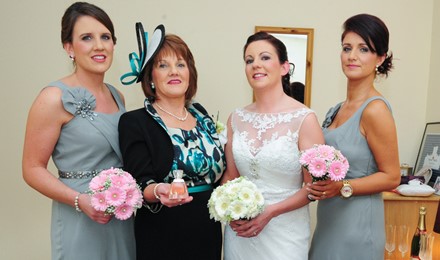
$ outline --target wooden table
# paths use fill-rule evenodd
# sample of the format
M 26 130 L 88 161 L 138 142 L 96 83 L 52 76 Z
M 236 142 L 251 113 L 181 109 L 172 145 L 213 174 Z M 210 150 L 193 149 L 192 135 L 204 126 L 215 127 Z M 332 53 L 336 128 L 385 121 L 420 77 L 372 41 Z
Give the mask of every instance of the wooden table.
M 432 195 L 428 197 L 409 197 L 400 195 L 393 192 L 383 192 L 383 195 L 385 207 L 385 224 L 390 224 L 398 226 L 401 225 L 405 225 L 409 226 L 409 244 L 418 224 L 419 210 L 420 206 L 426 206 L 427 212 L 425 219 L 428 233 L 432 233 L 435 237 L 434 240 L 433 259 L 440 259 L 440 234 L 433 232 L 433 227 L 435 219 L 440 198 L 438 195 Z M 396 234 L 396 248 L 392 255 L 391 259 L 409 259 L 410 252 L 406 253 L 404 258 L 402 258 L 401 253 L 398 251 L 397 236 Z M 385 259 L 389 259 L 386 250 L 385 252 Z

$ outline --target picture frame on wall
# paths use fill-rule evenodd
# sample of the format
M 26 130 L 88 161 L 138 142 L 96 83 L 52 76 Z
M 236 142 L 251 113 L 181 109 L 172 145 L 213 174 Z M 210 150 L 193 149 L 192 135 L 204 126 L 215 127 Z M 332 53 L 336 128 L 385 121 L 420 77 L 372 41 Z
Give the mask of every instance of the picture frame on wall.
M 431 122 L 426 124 L 424 132 L 416 161 L 415 167 L 414 168 L 416 173 L 423 169 L 428 168 L 432 169 L 432 175 L 428 183 L 430 186 L 434 186 L 434 183 L 439 175 L 440 171 L 440 122 Z
M 440 177 L 439 175 L 436 179 L 435 183 L 433 187 L 435 190 L 435 194 L 440 195 Z

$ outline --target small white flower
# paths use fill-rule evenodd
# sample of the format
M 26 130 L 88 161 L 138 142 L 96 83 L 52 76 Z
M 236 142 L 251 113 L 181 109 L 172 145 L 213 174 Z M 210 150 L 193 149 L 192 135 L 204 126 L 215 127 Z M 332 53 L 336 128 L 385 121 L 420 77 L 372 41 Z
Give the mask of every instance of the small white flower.
M 230 208 L 231 214 L 231 218 L 236 220 L 247 217 L 246 216 L 245 211 L 245 205 L 242 201 L 238 200 L 231 202 Z
M 244 188 L 241 188 L 238 194 L 238 198 L 244 202 L 244 203 L 249 204 L 253 204 L 255 200 L 255 194 L 253 190 L 251 188 L 247 187 L 242 187 Z

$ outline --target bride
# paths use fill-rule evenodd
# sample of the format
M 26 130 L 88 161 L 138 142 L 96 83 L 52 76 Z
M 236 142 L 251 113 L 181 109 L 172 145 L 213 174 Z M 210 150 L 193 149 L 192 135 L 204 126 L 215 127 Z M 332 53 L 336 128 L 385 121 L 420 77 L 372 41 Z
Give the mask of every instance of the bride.
M 246 176 L 255 183 L 264 196 L 266 206 L 264 211 L 254 219 L 233 221 L 225 228 L 224 260 L 257 259 L 307 259 L 310 233 L 307 191 L 303 184 L 311 181 L 310 174 L 299 164 L 299 151 L 325 142 L 315 114 L 313 111 L 284 93 L 283 86 L 288 88 L 290 76 L 289 72 L 290 66 L 285 45 L 273 36 L 264 32 L 259 32 L 249 37 L 244 47 L 245 72 L 249 83 L 255 93 L 255 102 L 243 108 L 236 109 L 228 118 L 228 141 L 225 147 L 227 167 L 222 183 L 240 176 Z

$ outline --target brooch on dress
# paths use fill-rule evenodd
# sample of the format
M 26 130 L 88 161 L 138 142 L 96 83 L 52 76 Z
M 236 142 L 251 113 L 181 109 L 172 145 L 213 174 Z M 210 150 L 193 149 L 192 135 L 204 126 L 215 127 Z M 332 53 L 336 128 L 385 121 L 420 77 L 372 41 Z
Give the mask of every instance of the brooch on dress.
M 88 117 L 92 122 L 97 115 L 92 109 L 93 109 L 91 104 L 85 99 L 83 99 L 75 103 L 76 108 L 76 112 L 75 114 L 80 116 L 84 118 Z

